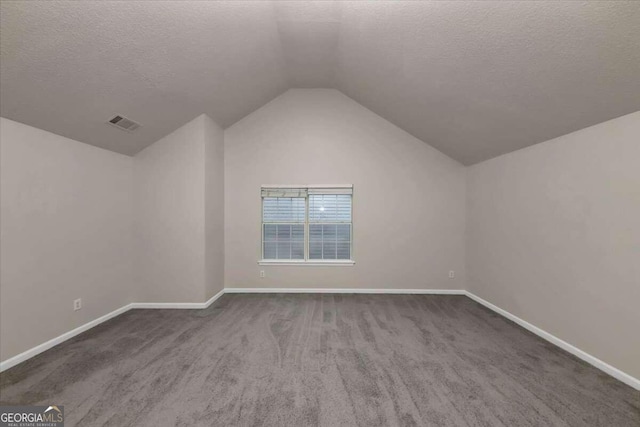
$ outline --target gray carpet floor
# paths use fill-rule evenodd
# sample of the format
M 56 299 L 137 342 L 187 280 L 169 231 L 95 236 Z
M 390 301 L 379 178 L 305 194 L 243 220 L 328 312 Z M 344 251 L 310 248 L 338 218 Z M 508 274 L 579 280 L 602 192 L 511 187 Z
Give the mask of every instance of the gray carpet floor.
M 0 404 L 64 404 L 67 426 L 171 426 L 175 425 L 266 426 L 416 426 L 640 426 L 640 393 L 463 296 L 300 294 L 227 294 L 206 310 L 132 310 L 1 374 L 0 379 Z

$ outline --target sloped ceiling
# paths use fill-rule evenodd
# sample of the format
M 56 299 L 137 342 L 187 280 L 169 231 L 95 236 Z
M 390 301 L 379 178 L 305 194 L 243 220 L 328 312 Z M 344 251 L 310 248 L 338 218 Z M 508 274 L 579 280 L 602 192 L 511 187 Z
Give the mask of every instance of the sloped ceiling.
M 434 147 L 465 164 L 478 162 L 640 109 L 640 2 L 401 2 L 57 2 L 1 2 L 0 67 L 0 114 L 5 117 L 130 156 L 203 112 L 226 128 L 291 87 L 334 87 Z M 126 133 L 104 123 L 117 113 L 143 124 L 135 133 Z

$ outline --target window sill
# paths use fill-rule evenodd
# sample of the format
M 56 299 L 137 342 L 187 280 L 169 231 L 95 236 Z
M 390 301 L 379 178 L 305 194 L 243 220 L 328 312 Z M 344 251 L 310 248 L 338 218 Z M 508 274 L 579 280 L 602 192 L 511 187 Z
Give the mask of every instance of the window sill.
M 260 265 L 267 265 L 290 266 L 353 266 L 356 262 L 352 260 L 311 260 L 307 261 L 303 260 L 261 260 L 257 262 Z

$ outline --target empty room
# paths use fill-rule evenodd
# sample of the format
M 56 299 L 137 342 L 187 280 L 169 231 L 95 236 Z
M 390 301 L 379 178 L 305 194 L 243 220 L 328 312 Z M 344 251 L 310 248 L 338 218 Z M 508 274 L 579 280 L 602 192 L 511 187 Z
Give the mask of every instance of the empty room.
M 573 426 L 640 427 L 640 1 L 6 1 L 0 2 L 0 426 Z

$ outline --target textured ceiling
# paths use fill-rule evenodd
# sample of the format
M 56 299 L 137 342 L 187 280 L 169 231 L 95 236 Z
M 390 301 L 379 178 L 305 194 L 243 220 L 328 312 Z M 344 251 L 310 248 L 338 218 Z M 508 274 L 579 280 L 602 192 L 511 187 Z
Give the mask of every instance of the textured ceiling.
M 225 128 L 291 87 L 334 87 L 429 144 L 467 165 L 583 128 L 640 109 L 640 2 L 325 2 L 1 2 L 0 45 L 0 115 L 123 154 L 134 154 L 204 111 Z M 143 124 L 136 133 L 126 133 L 104 123 L 115 114 L 124 115 Z

